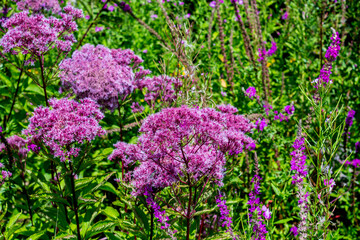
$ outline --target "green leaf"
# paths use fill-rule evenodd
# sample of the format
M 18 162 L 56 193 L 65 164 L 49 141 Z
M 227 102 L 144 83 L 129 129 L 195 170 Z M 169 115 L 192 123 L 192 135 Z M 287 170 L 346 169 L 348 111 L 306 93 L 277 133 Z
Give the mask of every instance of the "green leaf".
M 87 233 L 85 237 L 85 239 L 87 239 L 99 233 L 101 233 L 115 226 L 115 222 L 111 220 L 103 220 L 105 221 L 101 221 L 94 224 Z
M 16 222 L 21 215 L 22 213 L 20 212 L 16 214 L 13 214 L 11 218 L 9 220 L 6 226 L 6 229 L 9 230 Z
M 281 224 L 286 223 L 293 220 L 293 218 L 285 218 L 287 219 L 282 219 L 278 221 L 274 222 L 274 224 Z
M 280 190 L 272 183 L 271 182 L 271 186 L 277 196 L 280 196 L 281 194 Z
M 36 233 L 30 236 L 27 240 L 36 240 L 40 238 L 45 232 L 46 234 L 46 230 L 43 230 L 43 231 Z
M 114 218 L 115 219 L 119 217 L 119 212 L 115 209 L 113 207 L 109 207 L 109 206 L 107 207 L 103 210 L 102 211 L 105 215 L 111 218 Z

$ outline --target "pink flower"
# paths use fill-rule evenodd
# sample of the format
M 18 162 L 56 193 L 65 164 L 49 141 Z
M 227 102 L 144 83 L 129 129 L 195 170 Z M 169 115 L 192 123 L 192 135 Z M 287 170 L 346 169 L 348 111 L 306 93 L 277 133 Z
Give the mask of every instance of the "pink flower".
M 15 2 L 17 2 L 18 9 L 22 11 L 27 10 L 32 10 L 35 12 L 39 12 L 43 9 L 51 11 L 56 12 L 62 11 L 61 10 L 58 0 L 15 0 Z
M 185 172 L 189 174 L 193 181 L 198 181 L 203 176 L 208 176 L 216 183 L 221 186 L 224 175 L 224 168 L 226 160 L 226 154 L 240 154 L 244 147 L 254 142 L 251 138 L 245 135 L 253 129 L 254 125 L 247 119 L 240 115 L 235 115 L 229 112 L 219 112 L 214 109 L 208 108 L 202 109 L 183 106 L 179 108 L 171 108 L 165 109 L 158 113 L 151 115 L 145 120 L 139 131 L 143 134 L 138 139 L 138 144 L 117 143 L 116 148 L 113 153 L 109 158 L 111 160 L 122 159 L 126 165 L 133 164 L 138 161 L 140 164 L 131 172 L 132 180 L 131 182 L 135 189 L 133 195 L 141 195 L 147 187 L 156 188 L 164 188 L 186 177 Z
M 30 58 L 27 63 L 34 63 L 36 57 L 46 53 L 46 52 L 50 50 L 50 46 L 57 47 L 59 51 L 67 52 L 71 50 L 71 46 L 76 41 L 72 33 L 77 30 L 77 26 L 75 20 L 83 17 L 82 10 L 76 9 L 71 6 L 64 7 L 64 13 L 59 13 L 61 19 L 53 18 L 55 17 L 46 18 L 42 15 L 31 15 L 27 12 L 16 13 L 10 18 L 3 23 L 3 27 L 7 30 L 5 35 L 0 39 L 0 45 L 4 47 L 4 53 L 11 52 L 15 54 L 19 52 L 23 54 L 30 54 Z
M 23 133 L 28 137 L 27 142 L 47 146 L 52 154 L 57 157 L 62 161 L 78 156 L 80 151 L 80 147 L 82 143 L 91 141 L 97 136 L 105 134 L 98 122 L 105 116 L 100 111 L 97 104 L 90 99 L 83 99 L 80 103 L 66 98 L 62 99 L 56 99 L 54 98 L 49 100 L 49 104 L 51 108 L 42 106 L 35 108 L 33 115 L 29 120 L 30 123 L 27 129 L 23 130 Z
M 298 228 L 295 226 L 293 226 L 290 230 L 291 233 L 295 236 L 299 235 L 298 234 Z
M 95 32 L 98 32 L 103 31 L 104 27 L 100 27 L 96 26 L 95 28 Z
M 113 110 L 118 107 L 119 98 L 127 95 L 131 93 L 135 87 L 135 81 L 140 79 L 150 72 L 141 68 L 138 65 L 144 61 L 129 49 L 125 50 L 119 49 L 109 49 L 102 45 L 94 46 L 86 43 L 81 49 L 74 52 L 71 58 L 65 60 L 59 65 L 61 70 L 59 75 L 65 89 L 72 90 L 78 98 L 90 98 L 94 100 L 99 104 L 108 109 Z

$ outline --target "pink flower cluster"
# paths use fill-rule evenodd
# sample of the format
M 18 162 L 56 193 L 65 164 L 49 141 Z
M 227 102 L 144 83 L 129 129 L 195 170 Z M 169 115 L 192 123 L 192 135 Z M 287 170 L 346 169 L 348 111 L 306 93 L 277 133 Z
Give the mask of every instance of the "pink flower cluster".
M 180 88 L 182 84 L 181 80 L 177 78 L 171 77 L 164 75 L 159 76 L 155 76 L 150 78 L 149 77 L 141 79 L 136 82 L 137 88 L 141 90 L 145 87 L 147 89 L 144 100 L 151 106 L 155 105 L 154 104 L 156 99 L 158 99 L 162 102 L 169 102 L 169 103 L 173 101 L 177 98 L 177 94 L 180 93 Z
M 12 135 L 14 136 L 11 136 L 6 139 L 11 149 L 12 150 L 18 153 L 19 157 L 21 158 L 25 158 L 27 155 L 28 150 L 26 147 L 26 140 L 16 135 Z M 1 152 L 5 149 L 5 145 L 2 143 L 0 143 L 0 152 Z
M 64 60 L 60 65 L 61 72 L 60 77 L 65 88 L 70 89 L 76 94 L 77 98 L 90 98 L 94 100 L 103 107 L 113 110 L 118 107 L 119 97 L 123 97 L 131 93 L 134 88 L 135 81 L 150 72 L 137 67 L 144 61 L 132 51 L 128 49 L 124 50 L 118 49 L 109 49 L 102 45 L 93 46 L 89 44 L 85 44 L 82 49 L 74 52 L 71 58 Z M 134 73 L 135 69 L 139 69 L 138 75 Z
M 67 52 L 71 50 L 71 46 L 76 41 L 72 33 L 78 29 L 75 20 L 83 17 L 82 10 L 76 9 L 71 6 L 64 7 L 64 13 L 59 13 L 61 20 L 54 17 L 45 18 L 43 15 L 29 15 L 27 11 L 16 13 L 2 24 L 7 31 L 0 41 L 0 46 L 4 46 L 4 53 L 9 52 L 16 54 L 20 52 L 23 54 L 30 54 L 30 59 L 28 63 L 34 63 L 36 58 L 47 52 L 52 47 L 57 47 L 59 51 L 63 51 Z
M 192 180 L 196 182 L 206 175 L 216 183 L 221 186 L 225 171 L 224 167 L 226 160 L 225 156 L 228 154 L 238 154 L 242 152 L 244 147 L 254 144 L 253 140 L 244 134 L 251 131 L 255 126 L 247 119 L 240 115 L 235 115 L 231 113 L 218 112 L 214 109 L 208 108 L 202 109 L 183 106 L 178 108 L 171 108 L 165 109 L 158 113 L 149 116 L 144 122 L 139 131 L 143 133 L 139 138 L 138 143 L 134 145 L 123 143 L 119 143 L 115 145 L 116 149 L 109 159 L 113 160 L 117 158 L 124 159 L 127 165 L 132 161 L 138 160 L 141 164 L 136 167 L 132 173 L 132 183 L 135 188 L 134 195 L 141 195 L 148 186 L 154 189 L 164 188 L 176 182 L 183 181 L 188 177 Z
M 78 156 L 80 149 L 79 144 L 92 141 L 97 136 L 105 134 L 98 122 L 105 116 L 100 111 L 97 104 L 92 99 L 83 99 L 80 103 L 66 98 L 62 99 L 53 99 L 48 100 L 51 108 L 39 106 L 35 109 L 33 115 L 29 120 L 30 123 L 27 129 L 23 130 L 23 133 L 28 136 L 28 141 L 34 144 L 47 146 L 55 157 L 59 157 L 61 161 L 65 161 L 73 156 L 74 157 Z
M 18 9 L 22 11 L 27 10 L 32 10 L 35 12 L 39 12 L 43 9 L 48 10 L 52 10 L 53 12 L 57 12 L 61 11 L 61 9 L 58 0 L 15 0 L 15 2 L 17 2 Z

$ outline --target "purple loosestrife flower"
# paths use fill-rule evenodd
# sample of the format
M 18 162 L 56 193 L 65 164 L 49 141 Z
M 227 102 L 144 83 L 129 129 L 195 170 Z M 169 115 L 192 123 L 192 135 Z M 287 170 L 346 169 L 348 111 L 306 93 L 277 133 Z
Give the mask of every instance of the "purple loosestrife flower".
M 347 115 L 347 117 L 345 121 L 346 127 L 347 129 L 351 127 L 353 123 L 353 118 L 354 120 L 355 114 L 356 112 L 354 110 L 350 110 Z
M 52 47 L 56 46 L 59 51 L 69 52 L 71 49 L 72 44 L 76 41 L 72 33 L 77 30 L 77 26 L 75 20 L 83 17 L 82 10 L 75 9 L 71 6 L 64 7 L 64 13 L 59 13 L 61 19 L 53 18 L 55 17 L 46 18 L 42 15 L 29 15 L 27 11 L 16 13 L 10 18 L 3 23 L 3 27 L 7 30 L 5 35 L 0 39 L 0 45 L 4 47 L 4 53 L 11 52 L 16 55 L 19 51 L 23 54 L 30 54 L 30 58 L 27 63 L 34 63 L 36 57 L 46 53 Z
M 115 7 L 111 5 L 106 8 L 111 12 L 113 12 L 115 8 Z
M 262 179 L 256 173 L 250 182 L 254 183 L 254 187 L 252 191 L 251 192 L 250 191 L 248 204 L 250 205 L 249 209 L 249 213 L 250 223 L 252 227 L 254 235 L 253 234 L 253 239 L 260 240 L 265 240 L 266 232 L 267 234 L 266 226 L 263 221 L 270 219 L 271 217 L 271 213 L 267 207 L 261 204 L 260 199 L 258 196 L 260 193 L 260 182 Z
M 264 60 L 264 58 L 267 54 L 267 52 L 265 48 L 263 49 L 260 48 L 258 49 L 259 55 L 258 61 L 260 62 Z
M 81 49 L 74 52 L 71 58 L 64 60 L 59 66 L 62 71 L 59 75 L 65 89 L 71 90 L 76 94 L 77 98 L 81 99 L 89 97 L 105 108 L 112 110 L 117 108 L 119 100 L 119 96 L 123 97 L 131 93 L 135 87 L 134 84 L 138 77 L 142 77 L 143 73 L 147 74 L 149 73 L 137 66 L 144 61 L 141 58 L 134 54 L 131 50 L 109 49 L 102 45 L 94 46 L 86 43 Z M 140 70 L 135 74 L 135 69 Z
M 286 20 L 288 17 L 288 12 L 286 11 L 282 16 L 281 18 L 282 20 Z
M 276 42 L 273 41 L 271 44 L 271 48 L 268 50 L 266 54 L 268 55 L 266 56 L 271 56 L 277 51 L 277 47 Z
M 31 10 L 32 10 L 35 12 L 39 12 L 43 9 L 55 12 L 57 12 L 61 11 L 61 9 L 58 0 L 15 0 L 16 3 L 17 1 L 17 6 L 20 11 Z
M 299 235 L 298 234 L 298 228 L 295 226 L 293 226 L 290 230 L 291 233 L 295 236 Z
M 270 104 L 266 103 L 263 105 L 263 107 L 265 111 L 267 116 L 268 116 L 271 108 L 272 111 L 273 108 Z
M 245 97 L 246 96 L 253 100 L 254 96 L 256 99 L 259 99 L 259 97 L 256 93 L 256 88 L 251 86 L 249 87 L 248 88 L 245 93 Z
M 177 238 L 174 235 L 175 231 L 170 230 L 170 224 L 167 222 L 170 220 L 165 211 L 161 211 L 161 207 L 157 204 L 153 197 L 152 189 L 149 187 L 145 189 L 144 194 L 147 198 L 146 199 L 147 204 L 154 212 L 154 217 L 158 219 L 158 222 L 163 225 L 161 225 L 161 229 L 164 229 L 173 240 Z
M 227 228 L 226 232 L 228 232 L 232 233 L 233 231 L 231 226 L 232 220 L 232 216 L 231 218 L 230 213 L 226 204 L 226 200 L 224 199 L 225 200 L 221 199 L 224 197 L 220 192 L 219 194 L 216 198 L 216 202 L 218 207 L 220 211 L 220 218 L 221 226 Z
M 262 119 L 258 119 L 255 124 L 256 125 L 256 129 L 258 129 L 258 131 L 263 131 L 266 126 L 267 128 L 268 120 L 264 118 Z
M 284 113 L 281 112 L 279 113 L 276 111 L 273 112 L 277 115 L 274 116 L 274 120 L 279 120 L 281 123 L 283 120 L 288 121 L 290 117 L 291 116 L 293 115 L 295 111 L 295 107 L 292 105 L 288 105 L 284 107 L 283 111 Z
M 293 115 L 295 111 L 295 109 L 294 105 L 288 105 L 284 107 L 284 111 L 289 115 Z
M 27 129 L 23 130 L 23 133 L 28 136 L 28 142 L 32 142 L 38 145 L 42 144 L 48 147 L 53 155 L 58 158 L 63 162 L 72 157 L 78 157 L 80 150 L 79 144 L 92 141 L 97 136 L 105 134 L 98 122 L 105 116 L 100 111 L 97 104 L 92 100 L 88 98 L 82 99 L 80 103 L 66 98 L 62 99 L 56 99 L 54 98 L 49 100 L 50 108 L 42 106 L 35 108 L 33 115 L 29 120 L 30 123 Z
M 346 161 L 345 164 L 354 166 L 355 167 L 360 167 L 360 159 L 355 159 L 351 161 Z
M 118 158 L 125 160 L 128 165 L 131 161 L 134 163 L 138 160 L 140 164 L 131 172 L 132 178 L 131 182 L 135 189 L 133 195 L 141 195 L 146 187 L 157 188 L 155 189 L 164 188 L 173 184 L 190 176 L 191 180 L 195 183 L 200 180 L 203 176 L 207 176 L 221 187 L 224 174 L 224 168 L 226 160 L 226 154 L 238 154 L 242 152 L 244 147 L 254 142 L 251 138 L 244 134 L 249 133 L 255 126 L 247 119 L 240 115 L 235 115 L 231 113 L 223 113 L 210 108 L 201 109 L 184 106 L 178 108 L 171 108 L 165 109 L 158 113 L 151 115 L 145 120 L 139 131 L 142 132 L 137 144 L 118 143 L 113 153 L 109 158 L 111 160 Z
M 292 177 L 293 179 L 292 184 L 296 185 L 298 189 L 297 195 L 299 199 L 298 202 L 300 209 L 300 219 L 299 228 L 300 240 L 304 240 L 307 239 L 307 228 L 308 230 L 307 221 L 307 216 L 309 209 L 308 202 L 308 198 L 309 194 L 306 190 L 303 180 L 307 176 L 306 157 L 304 152 L 305 148 L 304 143 L 304 138 L 299 138 L 294 141 L 293 147 L 295 150 L 291 153 L 292 158 L 291 163 L 291 170 L 296 172 Z
M 355 145 L 355 153 L 360 153 L 360 142 L 356 142 Z
M 264 60 L 265 56 L 271 56 L 277 51 L 277 47 L 276 42 L 272 42 L 271 45 L 270 49 L 267 52 L 265 48 L 263 49 L 260 48 L 258 49 L 259 55 L 258 61 L 260 62 Z
M 322 68 L 320 72 L 319 80 L 315 86 L 315 88 L 318 88 L 321 84 L 325 87 L 327 83 L 331 82 L 330 79 L 331 72 L 332 68 L 332 64 L 336 59 L 338 57 L 340 50 L 340 42 L 339 33 L 335 32 L 331 38 L 332 42 L 328 48 L 325 54 L 326 61 Z

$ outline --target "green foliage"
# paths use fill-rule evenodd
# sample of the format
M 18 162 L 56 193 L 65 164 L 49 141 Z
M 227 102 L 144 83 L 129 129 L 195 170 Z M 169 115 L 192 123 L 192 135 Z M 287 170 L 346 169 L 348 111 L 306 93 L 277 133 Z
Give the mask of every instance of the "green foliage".
M 113 12 L 103 9 L 104 2 L 96 0 L 79 0 L 74 4 L 91 18 L 79 20 L 75 39 L 84 39 L 80 44 L 102 44 L 110 48 L 131 49 L 144 60 L 143 67 L 152 71 L 152 76 L 163 74 L 182 78 L 183 88 L 176 102 L 168 105 L 158 101 L 154 107 L 145 106 L 144 113 L 132 114 L 130 106 L 133 101 L 144 103 L 145 90 L 137 91 L 121 103 L 120 110 L 104 111 L 105 117 L 100 123 L 108 133 L 96 139 L 71 163 L 62 163 L 44 149 L 38 154 L 29 151 L 25 169 L 16 155 L 16 163 L 11 163 L 9 154 L 5 150 L 0 153 L 0 159 L 14 175 L 0 186 L 0 239 L 77 239 L 79 226 L 81 239 L 152 239 L 169 239 L 168 235 L 155 218 L 151 221 L 151 211 L 144 196 L 138 197 L 131 196 L 132 186 L 125 181 L 115 182 L 116 178 L 123 179 L 121 162 L 110 162 L 107 158 L 113 150 L 113 144 L 121 140 L 130 143 L 137 142 L 141 120 L 163 108 L 185 104 L 211 108 L 219 104 L 231 104 L 250 119 L 255 114 L 266 117 L 262 106 L 244 96 L 243 89 L 253 85 L 263 99 L 266 91 L 271 93 L 267 100 L 278 112 L 291 103 L 296 107 L 295 115 L 288 121 L 279 122 L 272 119 L 265 131 L 254 131 L 251 137 L 257 141 L 257 153 L 262 180 L 261 187 L 261 200 L 273 213 L 267 224 L 267 239 L 291 239 L 290 228 L 300 222 L 296 187 L 291 183 L 290 154 L 299 126 L 306 139 L 306 149 L 309 177 L 305 180 L 307 189 L 311 193 L 309 221 L 312 227 L 308 239 L 357 239 L 360 233 L 359 202 L 360 192 L 357 171 L 342 162 L 360 157 L 355 151 L 354 143 L 360 140 L 360 72 L 359 1 L 321 1 L 305 0 L 283 1 L 257 0 L 262 33 L 260 40 L 254 28 L 254 14 L 246 16 L 244 4 L 239 7 L 255 58 L 255 64 L 251 63 L 246 53 L 243 36 L 230 0 L 220 6 L 224 38 L 222 44 L 217 14 L 207 1 L 184 1 L 184 6 L 165 1 L 164 5 L 173 25 L 182 26 L 180 34 L 186 42 L 181 49 L 178 36 L 173 37 L 170 26 L 156 1 L 137 0 L 130 3 L 133 16 L 117 7 Z M 29 118 L 35 107 L 45 104 L 40 65 L 28 66 L 23 65 L 26 55 L 8 55 L 8 61 L 0 56 L 0 121 L 4 136 L 19 135 L 27 127 Z M 252 229 L 248 223 L 248 204 L 251 182 L 255 169 L 253 155 L 242 155 L 228 160 L 222 191 L 226 194 L 227 204 L 232 217 L 234 234 L 241 239 L 251 239 Z M 205 188 L 193 213 L 190 225 L 190 239 L 232 239 L 219 222 L 220 213 L 215 201 L 217 186 L 208 184 Z M 321 103 L 314 101 L 315 88 L 312 81 L 318 78 L 326 50 L 330 43 L 331 27 L 341 35 L 341 50 L 339 58 L 333 65 L 331 78 L 334 82 L 320 92 Z M 157 194 L 162 200 L 158 203 L 170 218 L 171 229 L 177 229 L 176 237 L 183 240 L 186 235 L 186 224 L 181 211 L 176 211 L 171 207 L 177 205 L 177 200 L 169 188 Z M 55 53 L 46 55 L 45 70 L 49 75 L 46 89 L 48 96 L 58 98 L 67 96 L 68 92 L 61 92 Z M 266 41 L 267 50 L 273 40 L 277 43 L 277 53 L 268 57 L 267 67 L 270 77 L 269 88 L 263 86 L 261 64 L 256 60 L 262 39 Z M 350 108 L 357 111 L 349 140 L 344 134 L 346 114 Z M 336 181 L 333 193 L 324 187 L 323 180 L 328 177 Z M 9 15 L 16 11 L 16 3 L 4 0 L 0 3 L 12 8 Z M 161 41 L 136 19 L 140 19 L 157 32 Z M 184 190 L 180 200 L 188 199 L 188 191 Z M 287 20 L 280 19 L 285 11 L 290 14 Z M 95 32 L 95 26 L 105 27 L 103 31 Z M 53 175 L 59 173 L 59 181 L 54 181 Z M 67 58 L 76 50 L 76 43 Z M 114 5 L 115 1 L 108 1 L 107 5 Z M 224 44 L 226 59 L 221 49 Z M 322 166 L 330 166 L 325 172 Z M 184 56 L 178 54 L 182 48 Z M 190 18 L 183 18 L 190 12 Z M 159 17 L 150 18 L 154 13 Z M 0 38 L 4 29 L 0 28 Z M 80 222 L 76 223 L 76 214 Z

